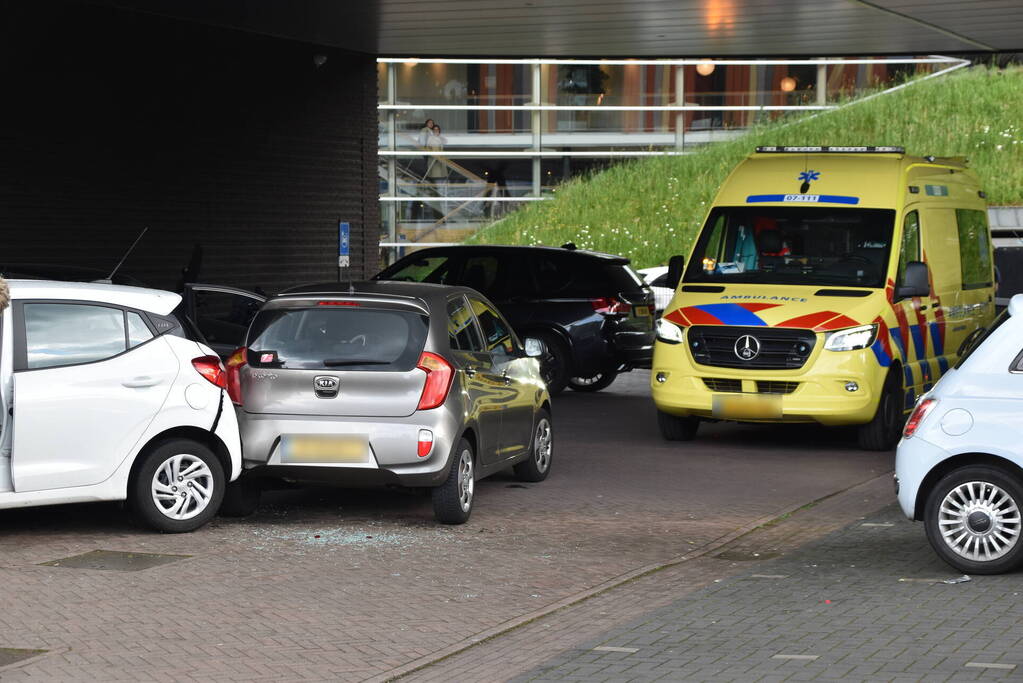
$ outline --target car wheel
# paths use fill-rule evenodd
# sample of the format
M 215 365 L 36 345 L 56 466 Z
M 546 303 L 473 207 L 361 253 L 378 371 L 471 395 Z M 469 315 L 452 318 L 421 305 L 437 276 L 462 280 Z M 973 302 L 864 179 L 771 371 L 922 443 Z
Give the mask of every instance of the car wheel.
M 137 518 L 147 526 L 164 533 L 177 533 L 191 531 L 204 525 L 217 513 L 224 495 L 225 478 L 221 464 L 209 448 L 198 442 L 187 439 L 175 439 L 158 445 L 146 455 L 129 488 L 129 503 Z
M 614 369 L 610 371 L 599 373 L 591 377 L 571 377 L 568 381 L 568 387 L 575 391 L 584 392 L 597 392 L 611 385 L 617 377 L 617 373 Z
M 569 370 L 571 363 L 571 358 L 569 348 L 554 332 L 541 332 L 533 335 L 544 343 L 545 351 L 539 358 L 541 376 L 546 384 L 549 395 L 555 395 L 563 391 L 569 380 Z
M 1023 487 L 1020 482 L 1002 470 L 992 466 L 968 466 L 953 471 L 941 479 L 928 495 L 924 518 L 928 540 L 938 555 L 951 566 L 965 574 L 994 574 L 1010 571 L 1023 564 L 1023 542 L 1021 538 L 1021 506 L 1023 502 Z
M 252 515 L 258 507 L 261 497 L 262 488 L 259 481 L 243 475 L 240 479 L 234 482 L 227 484 L 225 494 L 219 512 L 220 516 L 231 517 L 246 517 Z
M 545 480 L 549 474 L 552 462 L 553 452 L 553 438 L 550 415 L 546 410 L 540 410 L 538 416 L 530 452 L 528 458 L 513 466 L 514 473 L 519 480 L 529 482 L 539 482 Z
M 459 442 L 450 466 L 448 477 L 442 485 L 433 489 L 432 496 L 435 517 L 437 521 L 446 524 L 461 524 L 467 521 L 471 513 L 474 500 L 475 482 L 474 456 L 472 447 L 466 438 L 462 438 Z
M 699 418 L 690 416 L 683 417 L 672 415 L 658 410 L 658 424 L 663 438 L 670 441 L 690 441 L 695 438 L 700 422 Z
M 868 423 L 860 427 L 858 433 L 858 441 L 861 449 L 875 451 L 884 451 L 892 449 L 898 441 L 905 421 L 904 408 L 905 397 L 901 377 L 898 372 L 890 372 L 884 386 L 874 418 Z

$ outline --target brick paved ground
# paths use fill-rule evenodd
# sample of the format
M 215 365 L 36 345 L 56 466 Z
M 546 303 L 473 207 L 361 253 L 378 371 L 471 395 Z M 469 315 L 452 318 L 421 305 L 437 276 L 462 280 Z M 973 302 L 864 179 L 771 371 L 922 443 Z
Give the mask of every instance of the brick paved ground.
M 750 525 L 881 475 L 891 467 L 891 455 L 858 452 L 847 434 L 811 428 L 762 428 L 714 425 L 694 444 L 666 444 L 658 436 L 642 373 L 617 382 L 607 394 L 561 396 L 555 406 L 556 452 L 553 474 L 546 483 L 522 486 L 506 475 L 486 480 L 478 488 L 478 506 L 468 524 L 457 528 L 433 525 L 428 498 L 393 492 L 300 491 L 275 493 L 250 520 L 221 520 L 194 534 L 167 536 L 149 534 L 128 525 L 118 505 L 70 506 L 0 512 L 0 648 L 48 649 L 50 653 L 0 671 L 5 680 L 245 680 L 260 679 L 363 680 L 404 671 L 410 664 L 427 662 L 526 617 L 572 601 L 644 567 L 653 567 L 720 542 Z M 98 549 L 190 555 L 187 559 L 135 572 L 100 571 L 39 565 Z
M 856 523 L 776 560 L 746 562 L 743 571 L 611 630 L 575 643 L 572 649 L 519 677 L 518 681 L 784 681 L 837 680 L 858 681 L 930 681 L 1023 678 L 1023 588 L 1017 575 L 972 578 L 971 582 L 949 585 L 940 582 L 959 575 L 938 560 L 925 541 L 921 525 L 906 522 L 895 506 L 888 506 L 880 515 Z M 750 552 L 748 547 L 736 549 L 736 557 Z

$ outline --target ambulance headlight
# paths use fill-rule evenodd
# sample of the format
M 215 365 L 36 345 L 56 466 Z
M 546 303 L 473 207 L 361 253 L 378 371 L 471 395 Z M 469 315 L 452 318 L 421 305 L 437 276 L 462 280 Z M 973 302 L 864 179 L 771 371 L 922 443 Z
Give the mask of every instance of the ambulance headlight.
M 671 344 L 677 344 L 683 342 L 683 329 L 679 326 L 663 318 L 657 319 L 656 328 L 657 340 Z
M 847 351 L 863 349 L 872 345 L 876 338 L 878 329 L 878 324 L 870 324 L 826 333 L 825 349 L 832 351 Z

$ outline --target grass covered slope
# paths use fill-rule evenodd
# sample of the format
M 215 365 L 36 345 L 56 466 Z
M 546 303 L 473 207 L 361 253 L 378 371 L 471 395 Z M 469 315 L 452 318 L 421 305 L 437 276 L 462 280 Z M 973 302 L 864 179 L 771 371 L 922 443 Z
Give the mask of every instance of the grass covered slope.
M 967 156 L 980 177 L 991 205 L 1023 204 L 1023 69 L 995 70 L 977 67 L 912 85 L 902 90 L 812 117 L 805 115 L 758 127 L 740 139 L 708 146 L 688 156 L 645 158 L 616 165 L 598 173 L 571 180 L 558 188 L 555 199 L 529 204 L 477 234 L 470 242 L 556 246 L 572 240 L 579 247 L 629 256 L 638 268 L 665 262 L 671 254 L 686 252 L 718 188 L 732 168 L 759 145 L 900 145 L 914 155 Z

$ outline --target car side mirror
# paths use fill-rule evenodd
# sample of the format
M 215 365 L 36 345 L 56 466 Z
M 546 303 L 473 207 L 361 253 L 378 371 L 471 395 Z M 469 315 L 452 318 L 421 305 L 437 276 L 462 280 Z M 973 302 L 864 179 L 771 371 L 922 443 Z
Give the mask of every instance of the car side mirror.
M 925 263 L 918 261 L 912 261 L 907 263 L 902 282 L 895 290 L 895 298 L 900 299 L 914 297 L 924 297 L 930 295 L 930 287 L 928 267 Z
M 676 289 L 681 281 L 685 263 L 683 255 L 675 255 L 669 258 L 666 286 L 673 290 Z
M 544 342 L 537 338 L 528 337 L 524 341 L 524 352 L 527 357 L 537 358 L 543 356 L 546 350 Z

